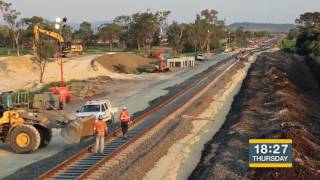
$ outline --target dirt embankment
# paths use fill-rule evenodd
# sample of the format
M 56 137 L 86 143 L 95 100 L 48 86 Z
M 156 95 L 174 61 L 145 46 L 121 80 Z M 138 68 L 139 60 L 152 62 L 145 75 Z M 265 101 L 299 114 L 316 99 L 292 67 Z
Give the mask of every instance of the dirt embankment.
M 116 79 L 133 79 L 137 76 L 127 74 L 136 74 L 138 66 L 149 64 L 149 58 L 144 58 L 133 53 L 127 53 L 119 53 L 100 55 L 88 55 L 72 58 L 64 58 L 64 77 L 66 81 L 73 80 L 83 80 L 99 76 L 109 76 Z M 41 86 L 39 82 L 39 68 L 32 60 L 32 55 L 25 55 L 27 56 L 13 57 L 0 57 L 0 92 L 22 89 L 26 89 L 35 88 Z M 47 64 L 44 76 L 44 83 L 60 81 L 60 67 L 55 60 Z M 119 74 L 121 73 L 128 73 L 126 74 Z
M 149 64 L 149 59 L 135 54 L 133 53 L 108 53 L 110 54 L 106 54 L 95 59 L 95 61 L 102 65 L 104 68 L 108 70 L 113 72 L 130 73 L 134 73 L 137 67 L 142 66 L 140 65 L 145 65 Z
M 25 55 L 27 56 L 13 57 L 1 57 L 0 60 L 0 75 L 3 77 L 7 77 L 5 78 L 12 77 L 24 79 L 24 77 L 29 76 L 37 76 L 38 74 L 37 68 L 36 64 L 33 63 L 31 59 L 33 57 L 30 55 Z
M 218 134 L 207 144 L 202 156 L 201 161 L 190 177 L 189 179 L 318 179 L 320 176 L 320 160 L 319 156 L 320 152 L 320 114 L 319 110 L 320 104 L 320 88 L 303 61 L 296 59 L 291 55 L 280 52 L 274 53 L 266 53 L 260 56 L 250 70 L 247 77 L 244 82 L 240 92 L 236 97 L 225 123 Z M 293 140 L 294 166 L 292 169 L 248 169 L 248 138 L 289 138 Z

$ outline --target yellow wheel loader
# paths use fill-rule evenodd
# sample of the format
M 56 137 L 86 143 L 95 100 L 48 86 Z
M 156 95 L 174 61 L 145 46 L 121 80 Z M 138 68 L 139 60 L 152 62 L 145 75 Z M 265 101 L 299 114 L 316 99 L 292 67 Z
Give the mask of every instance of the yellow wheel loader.
M 61 134 L 69 143 L 74 144 L 78 143 L 83 139 L 92 135 L 93 135 L 93 128 L 95 121 L 95 117 L 93 116 L 82 119 L 71 119 L 65 115 L 62 111 L 57 110 L 54 104 L 58 105 L 59 104 L 54 102 L 59 98 L 52 94 L 44 94 L 36 95 L 38 100 L 33 102 L 32 107 L 21 107 L 21 104 L 30 104 L 28 103 L 16 103 L 17 107 L 8 96 L 10 94 L 6 94 L 1 96 L 2 102 L 0 105 L 0 141 L 10 144 L 13 151 L 17 153 L 28 153 L 36 151 L 39 148 L 47 146 L 50 142 L 52 137 L 52 128 L 61 129 Z

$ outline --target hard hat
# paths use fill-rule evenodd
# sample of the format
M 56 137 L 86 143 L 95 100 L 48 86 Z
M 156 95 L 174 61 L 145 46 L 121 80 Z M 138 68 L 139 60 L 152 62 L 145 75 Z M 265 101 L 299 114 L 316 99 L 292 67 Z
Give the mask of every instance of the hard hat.
M 102 115 L 99 115 L 98 118 L 98 120 L 103 120 L 103 119 Z
M 127 107 L 124 107 L 121 109 L 126 110 L 127 110 Z

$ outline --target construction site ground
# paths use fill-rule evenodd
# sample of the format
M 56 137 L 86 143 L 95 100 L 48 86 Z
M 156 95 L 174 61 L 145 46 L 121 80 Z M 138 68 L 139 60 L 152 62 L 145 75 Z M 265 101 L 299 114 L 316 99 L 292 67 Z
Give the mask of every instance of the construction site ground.
M 128 74 L 121 74 L 108 71 L 108 75 L 114 80 L 103 85 L 103 94 L 90 98 L 91 100 L 104 98 L 107 97 L 112 102 L 113 106 L 118 107 L 127 106 L 132 114 L 137 112 L 141 112 L 149 107 L 151 101 L 165 95 L 169 92 L 169 86 L 171 91 L 175 85 L 183 82 L 191 77 L 204 71 L 210 66 L 211 66 L 231 55 L 232 54 L 218 54 L 215 58 L 199 65 L 193 68 L 177 70 L 169 73 L 143 74 L 138 75 Z M 19 171 L 20 177 L 25 177 L 24 173 L 30 172 L 26 166 L 32 167 L 36 166 L 43 167 L 42 165 L 35 165 L 37 161 L 42 160 L 42 164 L 49 157 L 57 161 L 58 156 L 54 157 L 55 153 L 63 154 L 63 151 L 70 149 L 77 149 L 65 143 L 56 131 L 51 144 L 47 147 L 32 154 L 13 154 L 9 148 L 5 145 L 0 145 L 0 158 L 1 156 L 0 166 L 4 167 L 0 174 L 0 178 L 2 178 L 13 173 L 20 168 L 26 167 Z M 77 109 L 79 109 L 82 104 L 89 99 L 84 99 L 71 102 L 66 110 L 66 112 L 70 115 L 74 114 Z M 82 65 L 86 63 L 73 64 L 75 67 L 79 67 L 83 66 L 88 67 L 89 63 L 97 56 L 89 56 L 88 59 L 83 59 L 81 60 L 87 62 L 87 65 Z M 98 76 L 102 74 L 94 74 L 92 71 L 92 75 Z M 106 71 L 101 73 L 106 76 Z M 67 157 L 60 157 L 60 159 L 64 159 Z M 86 71 L 82 71 L 83 74 L 86 74 Z M 50 165 L 50 160 L 48 160 L 49 167 Z M 99 71 L 105 69 L 99 68 Z M 175 89 L 175 91 L 179 91 L 179 89 Z M 81 148 L 80 144 L 77 148 Z M 36 168 L 40 170 L 41 172 L 41 168 Z

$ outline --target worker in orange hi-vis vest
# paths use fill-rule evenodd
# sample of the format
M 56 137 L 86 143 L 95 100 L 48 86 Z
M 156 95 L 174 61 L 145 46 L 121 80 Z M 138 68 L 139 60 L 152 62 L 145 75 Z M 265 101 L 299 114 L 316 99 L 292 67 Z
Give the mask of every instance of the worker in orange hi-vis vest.
M 121 127 L 124 139 L 125 138 L 127 138 L 126 134 L 128 130 L 129 125 L 131 118 L 129 112 L 128 112 L 126 107 L 123 107 L 122 112 L 120 114 L 120 119 Z
M 98 117 L 98 121 L 95 122 L 94 129 L 96 137 L 95 149 L 95 153 L 98 153 L 99 150 L 99 153 L 103 153 L 104 147 L 104 138 L 105 136 L 108 132 L 108 128 L 106 124 L 103 120 L 103 118 L 104 117 L 100 116 Z

